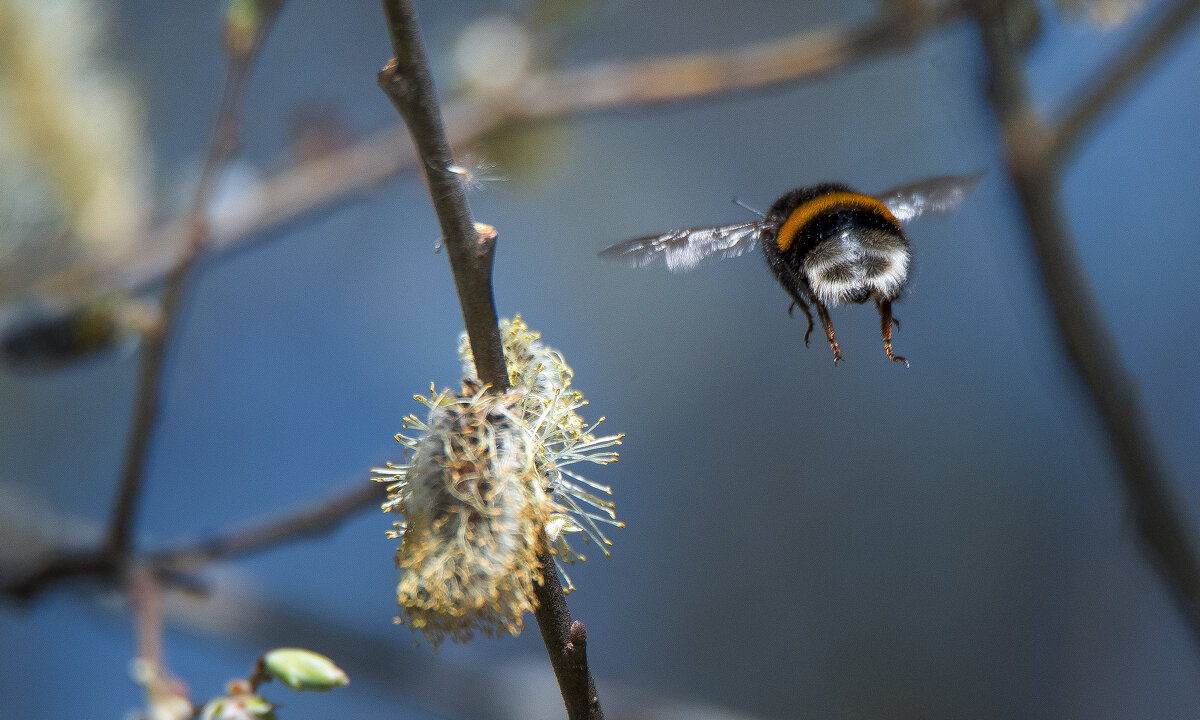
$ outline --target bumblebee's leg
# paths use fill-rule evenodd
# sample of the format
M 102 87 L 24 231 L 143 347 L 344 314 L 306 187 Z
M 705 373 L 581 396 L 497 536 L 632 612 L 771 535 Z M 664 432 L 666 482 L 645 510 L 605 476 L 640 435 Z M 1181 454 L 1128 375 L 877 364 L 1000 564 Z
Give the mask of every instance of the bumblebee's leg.
M 824 329 L 829 343 L 833 352 L 835 364 L 842 359 L 842 355 L 840 347 L 835 338 L 834 330 L 832 324 L 827 307 L 818 299 L 814 298 L 814 302 L 816 306 L 819 318 Z
M 892 315 L 892 304 L 890 300 L 876 301 L 881 320 L 881 334 L 884 344 L 885 352 L 888 358 L 895 362 L 904 362 L 906 367 L 910 365 L 907 360 L 901 356 L 894 355 L 892 347 L 892 326 L 895 321 Z
M 808 326 L 804 338 L 806 348 L 809 343 L 809 338 L 814 328 L 813 318 L 806 302 L 799 295 L 793 295 L 793 301 L 789 307 L 789 316 L 791 316 L 793 311 L 796 307 L 800 307 L 807 320 Z

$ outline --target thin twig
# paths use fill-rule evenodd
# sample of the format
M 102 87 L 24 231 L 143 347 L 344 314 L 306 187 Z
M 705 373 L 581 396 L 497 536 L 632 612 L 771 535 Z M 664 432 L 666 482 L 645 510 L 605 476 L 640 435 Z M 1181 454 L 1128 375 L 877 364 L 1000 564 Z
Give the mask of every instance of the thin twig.
M 718 52 L 685 53 L 617 63 L 609 62 L 553 72 L 531 72 L 502 94 L 483 96 L 473 95 L 448 101 L 443 108 L 450 147 L 464 148 L 508 122 L 552 119 L 563 115 L 682 101 L 811 80 L 856 62 L 893 52 L 927 33 L 962 17 L 969 3 L 957 0 L 932 5 L 916 0 L 868 21 L 849 27 L 824 27 Z M 379 184 L 417 161 L 404 127 L 383 130 L 347 148 L 287 167 L 260 183 L 254 203 L 245 210 L 214 218 L 209 230 L 211 249 L 229 248 L 245 241 L 249 236 L 280 226 Z M 126 255 L 87 275 L 113 277 L 125 287 L 137 289 L 158 285 L 173 260 L 160 249 L 184 231 L 182 219 L 153 232 Z
M 261 3 L 262 15 L 251 39 L 240 45 L 228 36 L 229 65 L 206 159 L 199 184 L 179 231 L 176 260 L 167 273 L 160 301 L 161 315 L 158 326 L 144 335 L 137 391 L 120 480 L 115 496 L 105 539 L 96 550 L 64 552 L 48 558 L 39 568 L 7 585 L 5 589 L 16 597 L 29 598 L 36 594 L 46 583 L 84 574 L 109 575 L 120 570 L 128 561 L 132 552 L 132 534 L 145 477 L 150 448 L 157 422 L 167 343 L 178 313 L 186 281 L 209 238 L 205 215 L 225 166 L 237 149 L 237 120 L 247 81 L 255 58 L 284 0 L 269 0 Z
M 722 51 L 704 51 L 623 63 L 605 63 L 537 78 L 506 91 L 495 101 L 501 103 L 507 119 L 535 119 L 588 110 L 665 103 L 816 78 L 860 60 L 891 52 L 908 44 L 933 29 L 964 16 L 969 4 L 959 1 L 937 3 L 917 1 L 904 4 L 904 10 L 885 11 L 869 21 L 850 28 L 822 28 Z
M 239 557 L 275 547 L 290 541 L 333 531 L 352 516 L 369 507 L 377 507 L 385 498 L 386 492 L 383 484 L 369 482 L 356 484 L 335 496 L 315 503 L 310 507 L 237 529 L 232 529 L 210 539 L 148 554 L 145 561 L 157 568 L 187 568 L 218 560 Z
M 378 506 L 386 495 L 385 487 L 378 483 L 355 483 L 348 488 L 301 509 L 229 530 L 211 538 L 146 554 L 139 561 L 154 572 L 163 585 L 194 592 L 201 590 L 195 579 L 185 572 L 213 561 L 242 557 L 274 548 L 288 542 L 333 531 L 347 520 L 365 509 Z M 0 592 L 16 599 L 28 599 L 46 586 L 58 580 L 86 575 L 115 576 L 120 565 L 109 556 L 94 549 L 73 553 L 59 552 L 30 574 L 7 583 Z
M 403 118 L 416 147 L 442 233 L 479 378 L 501 393 L 508 385 L 491 284 L 492 256 L 495 238 L 483 239 L 477 231 L 467 204 L 461 176 L 453 171 L 455 161 L 443 127 L 440 107 L 436 97 L 411 3 L 400 0 L 384 0 L 383 6 L 395 56 L 379 74 L 379 84 Z
M 603 720 L 603 714 L 593 678 L 588 667 L 585 649 L 586 637 L 582 622 L 572 619 L 558 575 L 553 556 L 547 554 L 538 557 L 543 570 L 543 584 L 534 587 L 538 605 L 534 613 L 565 704 L 569 720 Z
M 439 218 L 479 378 L 499 392 L 507 388 L 508 380 L 492 296 L 491 273 L 494 235 L 489 239 L 477 232 L 467 207 L 460 176 L 450 170 L 454 162 L 446 136 L 418 28 L 415 12 L 410 0 L 382 0 L 395 57 L 380 74 L 380 85 L 405 120 L 420 155 L 432 201 Z M 572 621 L 552 557 L 541 556 L 543 582 L 535 586 L 538 606 L 535 614 L 570 720 L 602 720 L 603 714 L 583 652 L 572 652 Z
M 101 549 L 89 549 L 87 550 L 60 550 L 47 557 L 29 572 L 5 583 L 2 590 L 3 594 L 20 601 L 29 601 L 47 587 L 61 581 L 85 576 L 114 577 L 122 564 Z
M 1049 150 L 1050 162 L 1060 167 L 1077 149 L 1084 138 L 1105 115 L 1115 102 L 1129 90 L 1136 79 L 1150 67 L 1188 29 L 1189 23 L 1200 9 L 1200 0 L 1183 0 L 1169 8 L 1114 61 L 1102 71 L 1068 105 L 1055 129 Z
M 1200 567 L 1193 540 L 1151 438 L 1134 382 L 1121 363 L 1118 350 L 1100 316 L 1096 299 L 1082 270 L 1061 211 L 1057 178 L 1050 153 L 1049 131 L 1032 106 L 1019 51 L 1011 43 L 1006 31 L 1005 4 L 997 0 L 978 0 L 977 12 L 987 57 L 991 101 L 1000 124 L 1007 153 L 1008 168 L 1027 221 L 1036 258 L 1067 356 L 1085 387 L 1119 465 L 1126 492 L 1141 537 L 1196 642 L 1200 644 Z
M 186 280 L 208 237 L 204 215 L 215 192 L 225 166 L 238 148 L 238 117 L 248 78 L 259 49 L 282 4 L 282 0 L 261 3 L 263 14 L 252 41 L 245 48 L 229 42 L 229 66 L 208 152 L 199 183 L 188 212 L 179 257 L 167 275 L 161 298 L 161 318 L 158 328 L 145 335 L 134 414 L 119 487 L 111 516 L 104 552 L 117 557 L 126 557 L 130 550 L 132 530 L 144 480 L 149 448 L 157 422 L 164 361 L 168 338 L 176 320 Z
M 129 600 L 134 620 L 137 651 L 137 658 L 149 664 L 158 676 L 164 671 L 163 655 L 164 614 L 162 592 L 154 573 L 144 566 L 136 565 L 129 569 L 127 584 L 129 591 Z

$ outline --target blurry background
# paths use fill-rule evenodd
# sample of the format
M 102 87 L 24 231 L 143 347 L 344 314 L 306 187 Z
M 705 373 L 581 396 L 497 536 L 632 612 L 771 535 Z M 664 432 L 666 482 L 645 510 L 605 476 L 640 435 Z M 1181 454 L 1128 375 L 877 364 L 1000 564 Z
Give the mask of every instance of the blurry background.
M 935 32 L 905 52 L 859 63 L 817 81 L 650 108 L 591 113 L 488 138 L 475 156 L 513 159 L 469 197 L 477 219 L 500 229 L 494 288 L 501 315 L 518 313 L 573 365 L 590 417 L 627 436 L 620 463 L 588 474 L 611 486 L 626 529 L 612 532 L 612 554 L 573 568 L 572 613 L 588 625 L 590 664 L 610 716 L 665 716 L 675 700 L 762 718 L 1193 718 L 1200 703 L 1200 655 L 1140 551 L 1099 426 L 1063 358 L 1036 273 L 985 94 L 977 28 L 966 21 Z M 401 452 L 392 437 L 429 383 L 455 385 L 461 316 L 423 181 L 410 170 L 377 188 L 266 234 L 249 250 L 211 260 L 191 286 L 170 353 L 162 411 L 138 532 L 143 548 L 204 536 L 234 523 L 315 502 Z M 167 635 L 166 660 L 200 700 L 214 695 L 272 645 L 302 644 L 344 662 L 351 688 L 303 698 L 267 685 L 284 718 L 561 717 L 562 708 L 532 617 L 524 636 L 429 649 L 395 626 L 392 519 L 368 510 L 335 533 L 212 569 L 213 605 L 185 603 Z M 1062 193 L 1073 235 L 1189 516 L 1199 517 L 1200 383 L 1194 351 L 1200 151 L 1200 38 L 1194 26 L 1108 119 L 1066 172 Z M 744 219 L 731 194 L 761 208 L 795 185 L 836 179 L 870 192 L 926 176 L 990 169 L 978 190 L 954 215 L 914 223 L 915 276 L 898 312 L 896 351 L 913 362 L 909 370 L 884 358 L 872 307 L 841 308 L 832 313 L 846 361 L 835 368 L 820 338 L 803 347 L 804 319 L 787 317 L 788 298 L 758 257 L 706 264 L 686 275 L 601 264 L 595 252 L 632 234 Z M 132 347 L 51 372 L 0 370 L 0 475 L 8 546 L 26 544 L 14 519 L 37 522 L 62 542 L 88 542 L 108 515 L 138 367 Z M 297 118 L 320 116 L 348 143 L 399 122 L 374 78 L 391 51 L 378 4 L 289 0 L 265 48 L 245 101 L 243 147 L 227 202 L 290 160 Z M 105 57 L 140 95 L 157 221 L 176 215 L 205 148 L 223 66 L 219 4 L 122 1 L 106 7 Z M 0 607 L 0 704 L 6 717 L 120 717 L 143 701 L 126 668 L 135 648 L 128 615 L 83 584 L 56 589 L 27 608 Z M 873 16 L 874 2 L 590 3 L 554 28 L 542 57 L 565 65 L 721 48 Z M 1048 5 L 1028 62 L 1039 108 L 1054 111 L 1162 5 L 1155 2 L 1111 33 Z M 452 47 L 462 32 L 486 14 L 528 11 L 524 2 L 420 2 L 423 31 L 441 91 L 454 90 Z

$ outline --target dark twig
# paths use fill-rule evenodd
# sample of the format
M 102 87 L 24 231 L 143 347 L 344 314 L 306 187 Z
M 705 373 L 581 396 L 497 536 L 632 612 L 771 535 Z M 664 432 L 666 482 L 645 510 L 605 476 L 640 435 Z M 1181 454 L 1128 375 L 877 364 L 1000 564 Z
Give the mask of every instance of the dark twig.
M 205 215 L 224 168 L 237 149 L 237 119 L 253 61 L 284 0 L 267 0 L 261 3 L 262 14 L 250 37 L 238 37 L 231 31 L 227 36 L 229 66 L 209 148 L 199 184 L 180 229 L 179 256 L 166 275 L 160 300 L 161 316 L 157 327 L 144 334 L 138 385 L 124 461 L 105 539 L 97 550 L 88 552 L 71 551 L 48 558 L 40 568 L 6 586 L 15 597 L 30 598 L 46 583 L 79 575 L 112 575 L 127 563 L 132 551 L 131 537 L 144 480 L 152 440 L 157 423 L 167 341 L 177 316 L 186 280 L 209 239 Z
M 60 551 L 48 557 L 29 573 L 6 582 L 3 588 L 3 594 L 20 601 L 30 600 L 49 585 L 68 579 L 91 575 L 111 578 L 115 576 L 121 564 L 115 557 L 107 554 L 102 550 Z
M 507 379 L 491 285 L 491 254 L 494 239 L 481 241 L 467 205 L 461 176 L 453 171 L 455 163 L 446 135 L 411 3 L 400 0 L 384 0 L 383 5 L 395 56 L 379 74 L 379 84 L 403 118 L 418 152 L 443 236 L 479 378 L 500 392 L 507 388 Z
M 1068 358 L 1082 380 L 1119 464 L 1128 500 L 1145 546 L 1165 581 L 1196 642 L 1200 644 L 1200 567 L 1192 538 L 1150 436 L 1134 383 L 1120 361 L 1118 351 L 1098 312 L 1098 303 L 1083 273 L 1061 212 L 1057 179 L 1049 149 L 1053 146 L 1047 129 L 1032 107 L 1021 58 L 1006 32 L 1006 4 L 998 0 L 978 0 L 977 11 L 987 57 L 990 97 L 1004 137 L 1009 171 L 1024 212 L 1041 275 Z
M 586 634 L 583 630 L 583 623 L 572 619 L 557 572 L 553 556 L 547 554 L 538 557 L 543 569 L 543 584 L 534 587 L 538 605 L 535 616 L 566 707 L 568 720 L 603 720 L 604 715 L 600 705 L 594 682 L 587 664 L 586 651 Z
M 166 277 L 161 299 L 161 318 L 158 329 L 146 334 L 140 367 L 137 399 L 120 484 L 111 516 L 104 552 L 117 557 L 126 557 L 130 550 L 132 528 L 144 481 L 148 452 L 157 421 L 164 360 L 168 337 L 176 319 L 186 280 L 208 237 L 205 214 L 226 165 L 238 148 L 238 117 L 248 78 L 259 49 L 283 1 L 261 2 L 263 16 L 246 43 L 230 33 L 227 39 L 229 66 L 211 141 L 198 186 L 186 217 L 182 247 L 178 258 Z
M 333 531 L 350 518 L 367 508 L 376 507 L 386 496 L 385 487 L 379 483 L 358 483 L 328 498 L 315 502 L 311 506 L 225 532 L 215 537 L 144 555 L 139 561 L 155 573 L 162 585 L 191 593 L 204 592 L 204 587 L 187 571 L 213 561 L 242 557 L 273 548 L 291 541 Z M 114 558 L 94 549 L 72 553 L 60 552 L 33 572 L 4 585 L 0 593 L 21 600 L 29 599 L 46 586 L 57 580 L 86 575 L 108 577 L 115 577 L 121 565 Z
M 492 296 L 491 273 L 494 232 L 479 232 L 471 218 L 459 175 L 451 171 L 454 162 L 446 136 L 419 33 L 415 12 L 409 0 L 383 0 L 383 7 L 396 57 L 381 71 L 378 82 L 402 116 L 417 148 L 444 238 L 479 378 L 499 391 L 509 386 Z M 572 621 L 552 557 L 544 554 L 540 559 L 544 581 L 535 587 L 538 604 L 535 614 L 570 720 L 602 720 L 603 714 L 586 661 L 585 652 L 570 653 Z
M 370 507 L 377 507 L 386 497 L 385 487 L 377 482 L 358 483 L 334 497 L 318 502 L 308 508 L 238 529 L 231 530 L 208 540 L 148 554 L 145 560 L 154 567 L 187 568 L 216 560 L 238 557 L 275 547 L 289 541 L 332 531 L 358 512 Z
M 1114 61 L 1093 79 L 1069 105 L 1054 131 L 1049 150 L 1050 162 L 1060 167 L 1078 147 L 1081 141 L 1119 98 L 1127 92 L 1138 77 L 1188 29 L 1189 23 L 1200 8 L 1200 0 L 1183 0 L 1169 8 Z
M 446 134 L 453 148 L 466 146 L 509 121 L 542 120 L 574 113 L 688 100 L 809 80 L 866 59 L 893 52 L 929 32 L 962 17 L 969 3 L 958 0 L 931 5 L 923 0 L 905 0 L 883 15 L 850 27 L 823 27 L 722 51 L 684 53 L 624 62 L 606 62 L 552 72 L 530 72 L 502 95 L 471 95 L 444 103 Z M 329 155 L 289 166 L 262 182 L 254 208 L 215 219 L 209 228 L 211 248 L 229 248 L 245 241 L 247 237 L 286 223 L 376 185 L 416 162 L 416 155 L 406 142 L 404 128 L 391 128 Z M 150 234 L 110 266 L 89 270 L 88 277 L 112 275 L 124 286 L 136 289 L 160 282 L 173 260 L 159 249 L 184 231 L 182 219 Z

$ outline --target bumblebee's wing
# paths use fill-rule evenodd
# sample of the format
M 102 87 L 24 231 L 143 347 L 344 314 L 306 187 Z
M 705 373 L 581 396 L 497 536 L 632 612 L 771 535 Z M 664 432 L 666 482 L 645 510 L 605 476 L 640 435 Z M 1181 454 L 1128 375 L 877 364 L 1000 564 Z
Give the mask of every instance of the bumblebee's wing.
M 721 258 L 737 257 L 755 248 L 763 231 L 773 225 L 762 220 L 730 225 L 674 230 L 666 233 L 635 238 L 610 246 L 599 253 L 600 258 L 625 262 L 635 267 L 643 267 L 661 256 L 670 271 L 684 271 L 692 269 L 703 259 L 715 256 Z
M 976 187 L 987 171 L 979 171 L 968 175 L 943 176 L 930 178 L 894 188 L 875 196 L 902 222 L 906 222 L 927 213 L 945 213 L 954 210 Z

